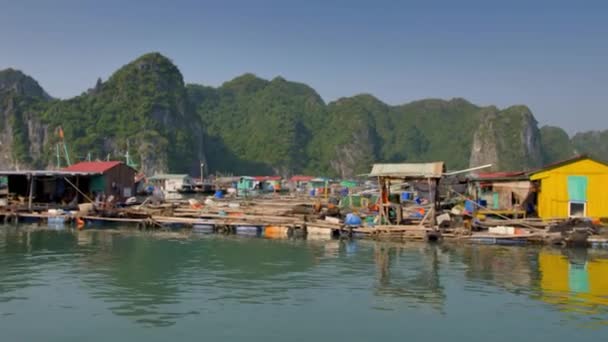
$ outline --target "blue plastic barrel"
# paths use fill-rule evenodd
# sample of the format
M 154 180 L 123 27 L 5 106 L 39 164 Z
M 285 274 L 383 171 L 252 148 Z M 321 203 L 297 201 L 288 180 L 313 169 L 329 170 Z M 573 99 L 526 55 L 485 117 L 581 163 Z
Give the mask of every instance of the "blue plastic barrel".
M 345 221 L 344 221 L 346 225 L 353 226 L 360 226 L 362 225 L 362 221 L 360 217 L 354 214 L 350 213 L 346 215 Z
M 216 199 L 220 199 L 224 197 L 224 195 L 222 191 L 223 190 L 217 190 L 214 195 L 214 196 Z
M 410 192 L 402 192 L 401 197 L 401 201 L 403 202 L 408 201 L 412 199 L 412 193 Z
M 475 211 L 475 207 L 476 207 L 473 201 L 469 200 L 468 199 L 465 203 L 465 209 L 466 211 L 471 213 Z
M 261 227 L 253 226 L 237 226 L 236 229 L 236 234 L 243 235 L 256 236 L 260 235 L 262 231 Z

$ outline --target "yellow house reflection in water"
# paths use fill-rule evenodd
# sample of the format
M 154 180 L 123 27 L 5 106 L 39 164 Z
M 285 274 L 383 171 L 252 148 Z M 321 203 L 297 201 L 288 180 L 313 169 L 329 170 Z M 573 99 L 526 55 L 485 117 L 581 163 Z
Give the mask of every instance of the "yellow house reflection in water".
M 570 258 L 557 251 L 546 250 L 539 253 L 539 266 L 541 274 L 540 285 L 542 292 L 542 300 L 549 303 L 559 305 L 564 311 L 582 311 L 588 313 L 608 310 L 608 259 L 589 259 L 585 256 L 584 258 Z

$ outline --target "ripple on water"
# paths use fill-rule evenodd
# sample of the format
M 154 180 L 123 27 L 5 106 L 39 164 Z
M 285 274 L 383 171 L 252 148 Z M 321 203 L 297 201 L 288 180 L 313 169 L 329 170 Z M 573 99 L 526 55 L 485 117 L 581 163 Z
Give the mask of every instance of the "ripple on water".
M 234 310 L 252 308 L 261 314 L 289 309 L 308 310 L 339 306 L 343 316 L 349 317 L 364 310 L 368 324 L 379 324 L 395 315 L 415 319 L 421 312 L 430 317 L 459 317 L 467 308 L 448 305 L 452 301 L 484 305 L 484 301 L 500 303 L 500 314 L 503 318 L 515 313 L 538 311 L 559 318 L 565 326 L 572 322 L 594 328 L 605 326 L 608 319 L 608 286 L 606 279 L 608 260 L 606 256 L 570 254 L 561 251 L 532 248 L 508 248 L 487 246 L 431 245 L 420 243 L 400 243 L 365 241 L 275 241 L 251 238 L 215 236 L 191 238 L 182 234 L 162 235 L 95 231 L 89 232 L 36 232 L 2 231 L 0 235 L 0 302 L 9 304 L 20 301 L 33 301 L 44 293 L 62 293 L 56 304 L 41 308 L 47 315 L 60 315 L 62 310 L 88 311 L 100 321 L 114 316 L 144 327 L 168 327 L 186 321 L 188 317 L 212 314 L 219 317 Z M 317 309 L 314 315 L 331 322 L 330 314 Z M 20 310 L 20 305 L 11 305 L 11 312 L 1 312 L 9 318 Z M 67 293 L 61 289 L 74 290 L 74 297 Z

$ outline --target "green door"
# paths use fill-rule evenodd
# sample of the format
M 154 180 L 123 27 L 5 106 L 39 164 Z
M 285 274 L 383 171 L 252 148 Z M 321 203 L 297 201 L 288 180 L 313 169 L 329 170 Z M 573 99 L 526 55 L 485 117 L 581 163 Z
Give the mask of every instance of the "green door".
M 568 176 L 568 198 L 570 202 L 587 202 L 587 176 Z
M 90 188 L 91 192 L 94 192 L 101 193 L 105 191 L 105 180 L 103 176 L 95 176 L 91 178 Z
M 493 209 L 497 210 L 500 209 L 499 197 L 499 193 L 497 192 L 493 192 L 492 196 L 493 208 Z

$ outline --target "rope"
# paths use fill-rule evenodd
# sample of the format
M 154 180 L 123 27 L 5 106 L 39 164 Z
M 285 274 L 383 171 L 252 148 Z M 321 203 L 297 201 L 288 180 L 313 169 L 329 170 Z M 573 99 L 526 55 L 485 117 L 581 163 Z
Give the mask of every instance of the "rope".
M 78 192 L 88 200 L 89 202 L 94 203 L 94 202 L 95 201 L 90 198 L 84 193 L 75 185 L 65 177 L 62 178 Z

